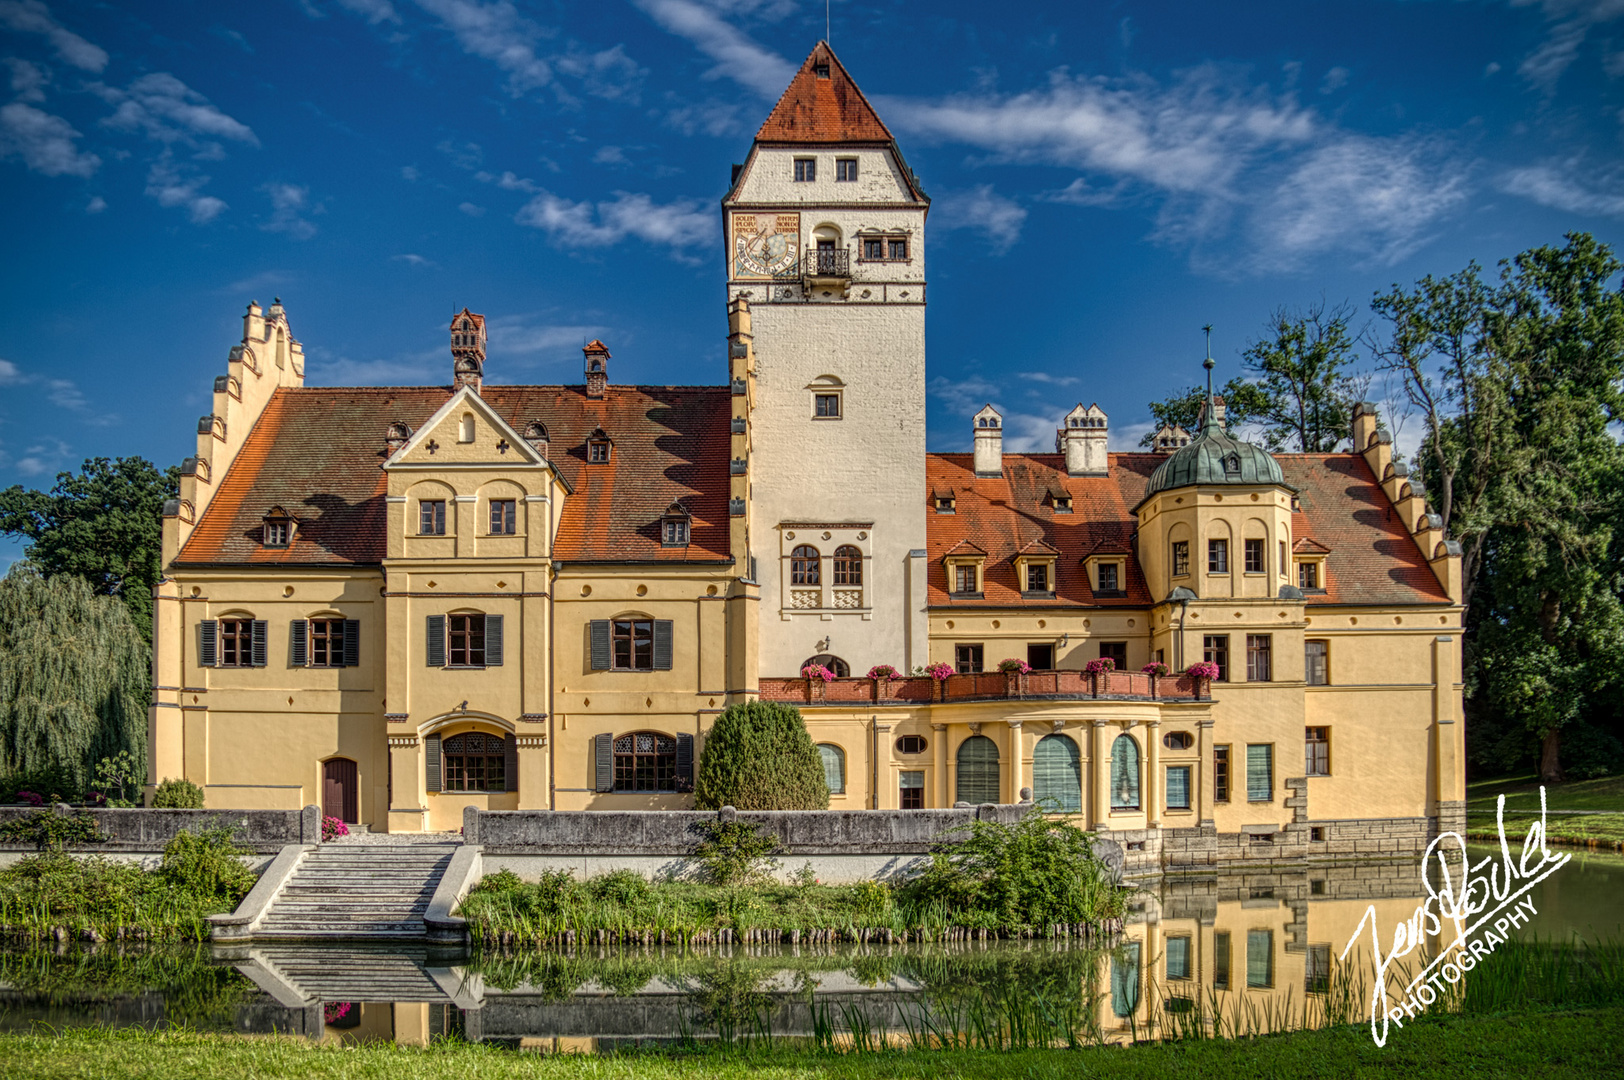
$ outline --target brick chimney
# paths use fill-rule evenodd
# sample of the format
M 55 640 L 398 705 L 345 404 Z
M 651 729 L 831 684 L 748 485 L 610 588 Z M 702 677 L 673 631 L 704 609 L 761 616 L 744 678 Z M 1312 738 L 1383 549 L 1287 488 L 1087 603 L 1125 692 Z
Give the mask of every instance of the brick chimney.
M 1001 415 L 989 404 L 976 414 L 974 420 L 973 468 L 977 477 L 994 477 L 1002 475 L 1002 432 Z
M 451 349 L 454 361 L 454 389 L 469 385 L 475 393 L 481 392 L 483 367 L 485 361 L 486 333 L 484 316 L 470 312 L 466 307 L 452 318 L 450 329 L 451 337 Z
M 593 399 L 600 399 L 604 397 L 607 384 L 607 363 L 610 358 L 610 354 L 606 346 L 599 340 L 595 339 L 583 347 L 586 397 Z

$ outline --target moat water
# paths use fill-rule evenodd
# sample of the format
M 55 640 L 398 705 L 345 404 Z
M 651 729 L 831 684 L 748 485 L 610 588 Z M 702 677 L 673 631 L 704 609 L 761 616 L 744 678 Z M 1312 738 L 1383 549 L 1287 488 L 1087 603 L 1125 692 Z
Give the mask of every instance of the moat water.
M 1363 978 L 1370 959 L 1357 943 L 1345 965 L 1337 959 L 1372 907 L 1383 929 L 1405 919 L 1427 895 L 1414 863 L 1279 867 L 1169 876 L 1141 884 L 1125 934 L 1105 950 L 1046 941 L 820 948 L 738 946 L 688 952 L 658 949 L 506 954 L 413 946 L 354 948 L 294 944 L 156 949 L 58 947 L 0 950 L 0 1032 L 52 1027 L 186 1024 L 196 1029 L 239 1034 L 287 1033 L 324 1041 L 389 1040 L 414 1045 L 449 1036 L 547 1052 L 596 1052 L 685 1041 L 783 1039 L 824 1046 L 1013 1043 L 1125 1042 L 1186 1031 L 1191 1018 L 1222 1035 L 1360 1019 L 1368 992 L 1338 993 Z M 1536 913 L 1515 932 L 1526 938 L 1624 942 L 1624 858 L 1575 852 L 1573 860 L 1528 893 Z

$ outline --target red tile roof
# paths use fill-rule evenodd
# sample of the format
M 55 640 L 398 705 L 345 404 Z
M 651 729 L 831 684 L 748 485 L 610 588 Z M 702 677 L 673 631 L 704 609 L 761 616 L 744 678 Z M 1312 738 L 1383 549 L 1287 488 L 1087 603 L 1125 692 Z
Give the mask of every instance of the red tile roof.
M 805 61 L 756 135 L 757 142 L 824 143 L 893 142 L 892 135 L 826 43 L 820 41 Z M 826 63 L 829 77 L 819 77 L 813 69 Z
M 1143 453 L 1109 454 L 1109 476 L 1069 477 L 1061 454 L 1004 454 L 1001 477 L 975 477 L 970 454 L 927 454 L 927 487 L 934 492 L 952 488 L 956 494 L 955 513 L 939 514 L 927 509 L 931 606 L 1068 606 L 1143 607 L 1153 602 L 1130 542 L 1136 524 L 1130 509 L 1143 498 L 1150 474 L 1166 455 Z M 1295 549 L 1326 550 L 1326 592 L 1309 594 L 1308 605 L 1343 604 L 1397 605 L 1447 603 L 1449 599 L 1361 456 L 1350 454 L 1276 454 L 1287 484 L 1299 489 L 1301 510 L 1291 515 Z M 1041 543 L 1058 548 L 1054 599 L 1024 599 L 1015 572 L 1014 558 Z M 983 600 L 951 600 L 944 555 L 965 553 L 968 544 L 986 552 Z M 1127 554 L 1123 597 L 1094 597 L 1083 560 L 1098 554 Z M 1073 514 L 1056 514 L 1047 496 L 1056 486 L 1072 495 Z
M 610 386 L 602 400 L 587 399 L 579 386 L 491 386 L 481 396 L 517 431 L 534 419 L 543 421 L 550 435 L 549 458 L 574 492 L 565 498 L 555 551 L 561 561 L 721 561 L 729 558 L 729 388 Z M 379 564 L 387 552 L 383 432 L 392 420 L 418 428 L 451 396 L 447 387 L 390 388 L 286 388 L 276 391 L 177 559 L 179 564 Z M 263 515 L 280 504 L 301 522 L 288 549 L 266 549 L 261 543 Z M 678 501 L 692 513 L 689 547 L 670 548 L 660 545 L 660 518 Z M 585 437 L 600 426 L 615 440 L 610 462 L 587 465 Z

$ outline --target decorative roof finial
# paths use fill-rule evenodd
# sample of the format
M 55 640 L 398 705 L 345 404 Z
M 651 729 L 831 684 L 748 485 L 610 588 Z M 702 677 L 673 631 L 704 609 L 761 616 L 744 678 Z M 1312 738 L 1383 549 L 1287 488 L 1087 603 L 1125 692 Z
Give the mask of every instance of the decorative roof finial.
M 1206 339 L 1206 357 L 1203 364 L 1206 373 L 1207 383 L 1206 402 L 1203 419 L 1202 428 L 1204 434 L 1209 427 L 1218 427 L 1216 404 L 1213 392 L 1212 375 L 1215 363 L 1211 355 L 1210 346 L 1212 324 L 1206 324 L 1203 328 Z

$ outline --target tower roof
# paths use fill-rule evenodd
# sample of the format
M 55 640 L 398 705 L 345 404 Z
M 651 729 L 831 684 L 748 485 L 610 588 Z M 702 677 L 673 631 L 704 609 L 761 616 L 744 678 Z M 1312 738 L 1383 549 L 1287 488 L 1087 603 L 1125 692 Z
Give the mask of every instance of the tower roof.
M 823 143 L 894 142 L 893 137 L 826 42 L 820 41 L 807 58 L 756 135 L 757 142 Z

